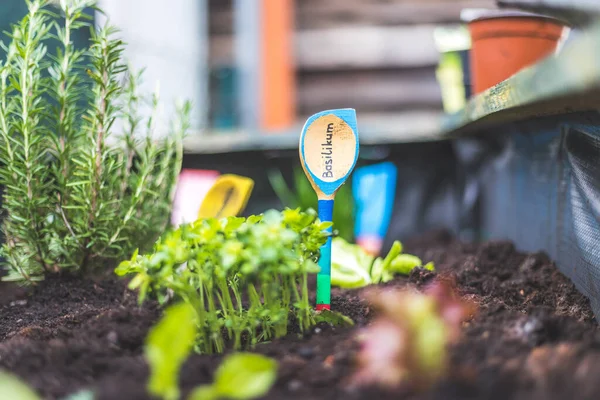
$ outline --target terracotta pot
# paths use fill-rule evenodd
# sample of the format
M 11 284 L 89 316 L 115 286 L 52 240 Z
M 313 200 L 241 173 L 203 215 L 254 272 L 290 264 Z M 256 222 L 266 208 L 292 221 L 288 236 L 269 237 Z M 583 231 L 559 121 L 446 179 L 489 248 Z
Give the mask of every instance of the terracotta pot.
M 554 52 L 562 35 L 564 26 L 560 21 L 551 18 L 528 13 L 495 11 L 488 13 L 480 13 L 468 22 L 472 43 L 470 62 L 471 66 L 473 93 L 477 94 L 499 83 L 513 75 L 523 68 L 534 64 Z

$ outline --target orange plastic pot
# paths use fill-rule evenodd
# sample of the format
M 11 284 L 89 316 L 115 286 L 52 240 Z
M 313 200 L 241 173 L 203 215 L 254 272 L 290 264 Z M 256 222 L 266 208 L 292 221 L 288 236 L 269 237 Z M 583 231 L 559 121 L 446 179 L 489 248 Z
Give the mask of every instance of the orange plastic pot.
M 522 69 L 539 61 L 554 52 L 561 37 L 564 27 L 559 21 L 541 16 L 509 14 L 474 19 L 468 24 L 472 42 L 471 55 L 471 69 L 473 90 L 475 94 L 480 93 L 510 77 Z

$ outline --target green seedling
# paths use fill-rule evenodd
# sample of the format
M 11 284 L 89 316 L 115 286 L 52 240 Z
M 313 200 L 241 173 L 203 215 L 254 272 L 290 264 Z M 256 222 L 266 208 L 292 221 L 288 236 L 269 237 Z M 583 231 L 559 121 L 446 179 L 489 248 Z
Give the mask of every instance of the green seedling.
M 217 369 L 213 384 L 209 385 L 203 385 L 195 389 L 188 398 L 188 400 L 213 400 L 224 399 L 249 400 L 264 396 L 271 388 L 275 382 L 277 375 L 277 364 L 274 360 L 258 354 L 246 353 L 239 353 L 228 356 Z
M 193 307 L 186 303 L 180 303 L 166 309 L 164 315 L 157 325 L 152 328 L 147 338 L 144 352 L 150 367 L 150 376 L 147 390 L 153 395 L 165 400 L 177 400 L 180 396 L 179 392 L 178 377 L 181 366 L 193 350 L 196 337 L 197 328 L 196 313 Z
M 353 385 L 376 385 L 392 388 L 404 383 L 416 389 L 424 389 L 432 385 L 446 373 L 448 365 L 447 346 L 458 339 L 462 322 L 472 316 L 476 310 L 475 303 L 462 299 L 456 294 L 453 283 L 445 280 L 438 280 L 428 287 L 424 294 L 411 290 L 387 290 L 373 289 L 365 294 L 368 302 L 379 311 L 378 318 L 358 336 L 362 346 L 358 356 L 358 370 L 352 378 Z
M 258 343 L 287 335 L 290 314 L 296 322 L 300 332 L 305 331 L 315 323 L 313 310 L 309 303 L 308 275 L 320 271 L 316 263 L 320 249 L 330 234 L 326 231 L 332 223 L 319 221 L 314 213 L 288 209 L 281 212 L 271 210 L 262 215 L 245 218 L 235 217 L 199 220 L 194 223 L 181 225 L 178 229 L 168 233 L 156 243 L 154 251 L 143 256 L 135 252 L 131 260 L 122 262 L 115 272 L 119 275 L 133 275 L 129 288 L 138 289 L 141 302 L 149 295 L 153 295 L 164 305 L 172 295 L 192 305 L 198 318 L 197 350 L 203 353 L 223 352 L 227 343 L 231 343 L 236 350 L 253 346 Z
M 354 321 L 350 318 L 340 313 L 334 311 L 328 310 L 323 310 L 314 316 L 317 323 L 324 322 L 334 326 L 347 327 L 354 325 Z
M 409 275 L 412 270 L 419 267 L 432 271 L 436 270 L 432 262 L 423 265 L 421 259 L 415 256 L 402 253 L 402 245 L 399 241 L 395 241 L 385 259 L 380 257 L 375 258 L 364 251 L 360 246 L 346 242 L 341 238 L 337 237 L 332 239 L 332 285 L 344 288 L 354 288 L 363 287 L 371 284 L 384 283 L 393 279 L 395 275 Z

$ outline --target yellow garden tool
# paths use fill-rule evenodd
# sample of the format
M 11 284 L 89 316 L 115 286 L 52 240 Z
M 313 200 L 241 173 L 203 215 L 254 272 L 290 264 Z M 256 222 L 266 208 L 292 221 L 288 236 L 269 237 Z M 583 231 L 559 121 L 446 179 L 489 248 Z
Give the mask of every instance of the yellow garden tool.
M 246 206 L 254 186 L 254 182 L 252 179 L 232 174 L 225 174 L 218 177 L 207 193 L 200 207 L 198 215 L 198 219 L 211 218 L 220 218 L 239 215 Z

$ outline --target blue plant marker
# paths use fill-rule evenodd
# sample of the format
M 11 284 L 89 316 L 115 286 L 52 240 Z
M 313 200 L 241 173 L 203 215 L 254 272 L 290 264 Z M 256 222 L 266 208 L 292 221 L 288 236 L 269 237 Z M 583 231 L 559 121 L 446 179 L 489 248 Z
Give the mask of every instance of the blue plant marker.
M 395 195 L 397 170 L 396 166 L 391 161 L 357 168 L 353 178 L 353 194 L 356 204 L 355 237 L 357 242 L 365 251 L 378 256 L 390 223 Z
M 302 166 L 318 198 L 318 212 L 320 220 L 330 222 L 332 218 L 335 194 L 351 173 L 358 159 L 359 147 L 359 140 L 356 119 L 356 113 L 354 109 L 338 109 L 323 111 L 308 118 L 300 137 L 299 150 Z M 321 249 L 321 256 L 319 260 L 320 271 L 317 276 L 317 310 L 330 309 L 330 301 L 331 237 Z

